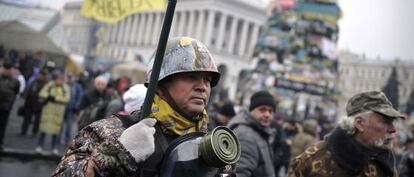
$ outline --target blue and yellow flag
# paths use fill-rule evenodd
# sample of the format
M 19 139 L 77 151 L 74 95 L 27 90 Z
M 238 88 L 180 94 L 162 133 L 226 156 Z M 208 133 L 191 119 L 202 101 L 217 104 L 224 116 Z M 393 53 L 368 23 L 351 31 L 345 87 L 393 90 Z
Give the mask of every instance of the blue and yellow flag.
M 99 21 L 112 24 L 116 23 L 121 20 L 130 15 L 139 12 L 153 10 L 164 10 L 167 4 L 166 0 L 84 0 L 81 10 L 81 14 L 89 18 L 93 18 Z

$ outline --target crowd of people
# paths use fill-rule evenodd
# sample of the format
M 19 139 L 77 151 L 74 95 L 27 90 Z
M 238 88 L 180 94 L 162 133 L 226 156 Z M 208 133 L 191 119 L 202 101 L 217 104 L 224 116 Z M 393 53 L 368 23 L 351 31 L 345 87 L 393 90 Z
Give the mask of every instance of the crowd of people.
M 21 67 L 22 57 L 41 60 L 39 57 L 28 57 L 28 55 L 15 55 L 12 49 L 7 56 L 0 51 L 2 67 L 0 79 L 0 145 L 2 145 L 8 120 L 13 103 L 20 98 L 23 102 L 18 111 L 18 115 L 23 117 L 21 127 L 21 136 L 31 136 L 39 140 L 35 152 L 44 153 L 45 138 L 51 137 L 51 153 L 58 154 L 57 146 L 60 142 L 69 148 L 52 176 L 159 176 L 163 152 L 158 140 L 159 134 L 166 139 L 167 144 L 184 135 L 195 132 L 206 132 L 218 126 L 226 126 L 234 132 L 240 144 L 241 150 L 240 158 L 230 171 L 240 177 L 261 176 L 266 177 L 287 176 L 291 177 L 308 176 L 358 176 L 364 174 L 368 176 L 414 176 L 414 126 L 397 111 L 382 92 L 373 91 L 357 94 L 349 100 L 346 108 L 347 116 L 335 122 L 325 119 L 322 114 L 302 121 L 286 119 L 277 113 L 277 101 L 267 90 L 260 90 L 251 96 L 249 106 L 236 105 L 235 101 L 226 99 L 209 104 L 211 89 L 218 83 L 220 76 L 213 58 L 206 47 L 196 39 L 183 37 L 169 40 L 150 115 L 146 118 L 141 118 L 140 114 L 148 82 L 131 86 L 120 80 L 113 80 L 100 73 L 94 73 L 87 76 L 63 72 L 60 68 L 50 68 L 37 62 L 35 69 L 27 72 L 27 67 Z M 182 56 L 188 57 L 184 61 Z
M 0 86 L 0 112 L 1 116 L 0 123 L 0 146 L 2 150 L 4 146 L 4 139 L 13 105 L 17 107 L 17 116 L 21 117 L 20 136 L 27 136 L 38 140 L 37 146 L 34 150 L 39 153 L 45 153 L 47 149 L 54 154 L 59 154 L 58 145 L 68 146 L 77 131 L 87 124 L 112 114 L 118 113 L 122 110 L 125 103 L 134 102 L 133 104 L 127 104 L 129 111 L 137 108 L 131 108 L 137 106 L 136 99 L 132 100 L 130 98 L 136 98 L 135 94 L 128 96 L 129 100 L 124 101 L 121 95 L 129 95 L 126 93 L 130 84 L 128 78 L 121 78 L 116 80 L 108 77 L 103 72 L 88 70 L 83 73 L 73 73 L 65 72 L 63 67 L 57 66 L 51 61 L 43 61 L 41 52 L 33 53 L 23 51 L 19 51 L 12 49 L 6 52 L 4 48 L 0 46 L 0 61 L 1 65 Z M 44 146 L 45 140 L 48 137 L 52 138 L 50 148 Z

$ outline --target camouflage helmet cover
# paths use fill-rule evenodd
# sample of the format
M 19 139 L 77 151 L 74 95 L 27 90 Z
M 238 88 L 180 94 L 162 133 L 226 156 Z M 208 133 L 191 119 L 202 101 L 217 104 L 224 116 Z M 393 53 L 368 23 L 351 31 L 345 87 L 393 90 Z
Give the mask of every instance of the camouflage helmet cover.
M 178 37 L 176 38 L 170 39 L 167 43 L 166 49 L 162 63 L 160 74 L 158 80 L 159 81 L 167 77 L 178 73 L 193 72 L 208 72 L 212 73 L 211 87 L 215 86 L 218 82 L 220 78 L 220 73 L 219 73 L 214 60 L 211 55 L 206 46 L 199 41 L 195 39 L 187 37 Z M 151 72 L 152 74 L 152 69 L 155 58 L 155 54 L 150 59 L 148 67 L 146 80 L 145 85 L 149 83 Z

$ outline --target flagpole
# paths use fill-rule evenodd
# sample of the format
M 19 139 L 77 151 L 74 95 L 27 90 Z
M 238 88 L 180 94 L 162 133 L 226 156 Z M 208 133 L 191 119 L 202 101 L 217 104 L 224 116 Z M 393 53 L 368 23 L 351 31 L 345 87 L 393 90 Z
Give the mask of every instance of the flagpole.
M 178 0 L 168 0 L 168 4 L 167 7 L 159 40 L 157 48 L 154 62 L 146 94 L 141 114 L 141 118 L 144 118 L 148 117 L 151 112 L 151 108 L 153 100 L 155 94 L 155 90 L 157 85 L 161 67 L 166 47 L 172 22 L 177 1 Z

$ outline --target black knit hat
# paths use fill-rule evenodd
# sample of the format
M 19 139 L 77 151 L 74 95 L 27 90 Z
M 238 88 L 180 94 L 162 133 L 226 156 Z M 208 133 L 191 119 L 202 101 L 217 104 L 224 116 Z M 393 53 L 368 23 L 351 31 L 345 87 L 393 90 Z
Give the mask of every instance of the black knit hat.
M 10 69 L 14 67 L 12 63 L 8 61 L 7 61 L 3 63 L 3 67 L 6 69 Z
M 275 109 L 275 101 L 273 97 L 269 92 L 265 91 L 259 91 L 255 93 L 251 96 L 249 110 L 250 111 L 257 107 L 262 105 L 266 105 L 272 107 L 274 111 Z
M 218 111 L 219 113 L 228 117 L 234 117 L 236 114 L 234 108 L 234 106 L 232 102 L 225 102 L 219 109 Z

